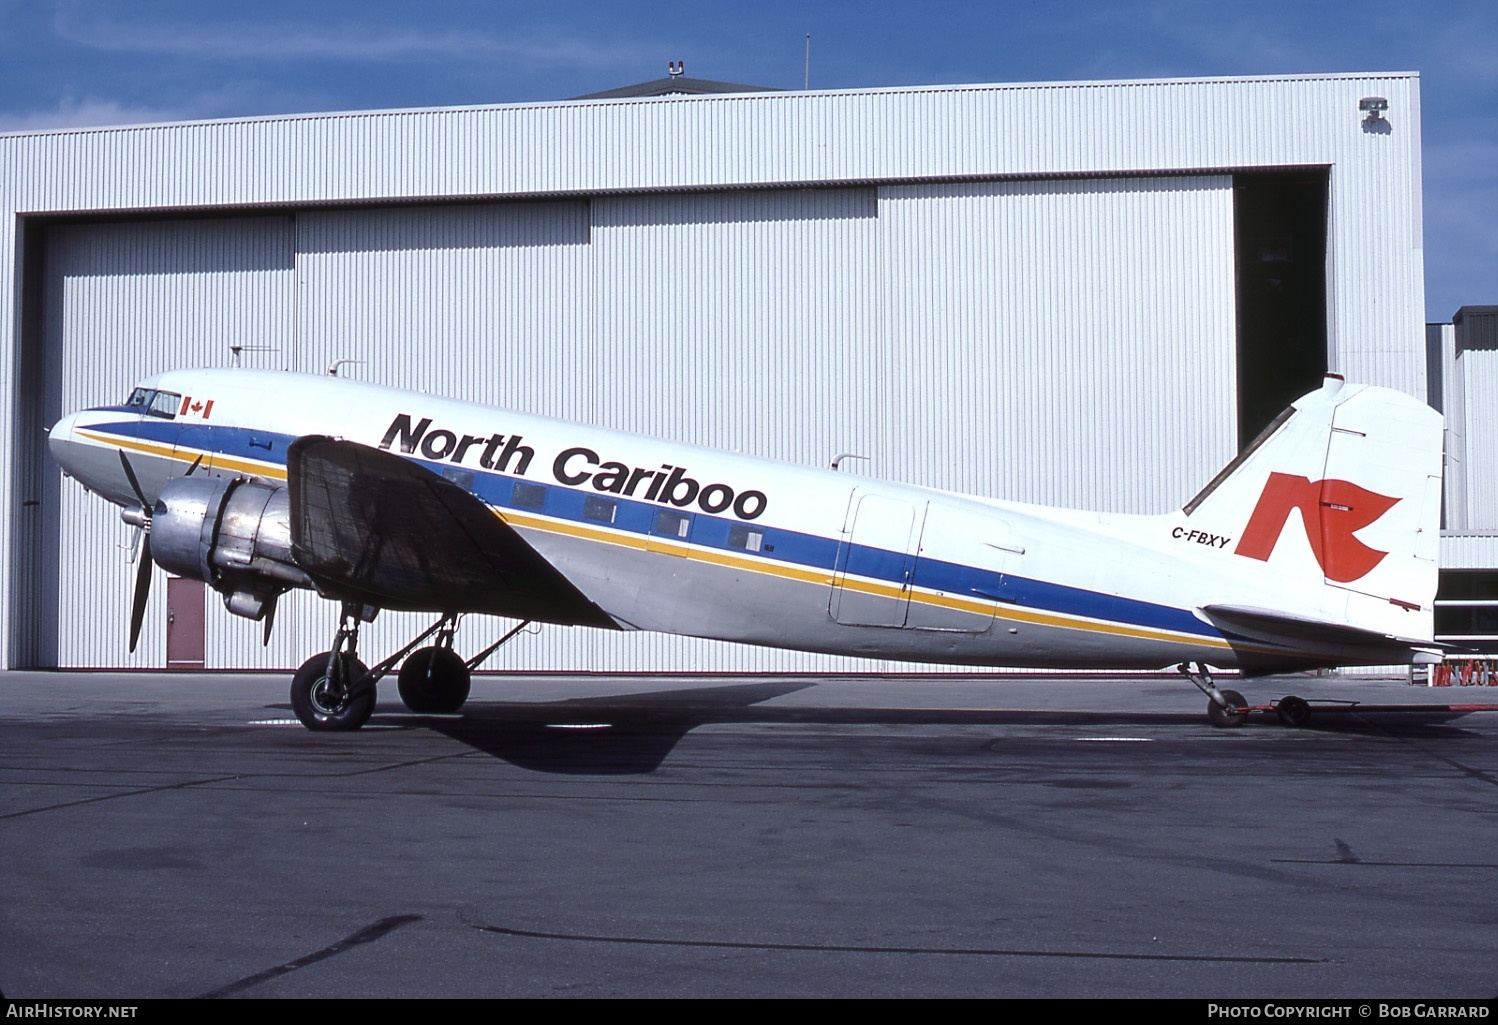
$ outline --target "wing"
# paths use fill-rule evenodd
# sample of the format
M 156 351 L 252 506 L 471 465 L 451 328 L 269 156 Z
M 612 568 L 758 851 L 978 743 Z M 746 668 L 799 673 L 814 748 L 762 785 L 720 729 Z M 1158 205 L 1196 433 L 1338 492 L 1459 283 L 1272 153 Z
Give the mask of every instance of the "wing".
M 456 484 L 409 460 L 360 444 L 318 436 L 298 438 L 288 449 L 287 464 L 293 558 L 326 596 L 396 610 L 487 613 L 563 624 L 618 628 L 617 624 L 477 497 Z

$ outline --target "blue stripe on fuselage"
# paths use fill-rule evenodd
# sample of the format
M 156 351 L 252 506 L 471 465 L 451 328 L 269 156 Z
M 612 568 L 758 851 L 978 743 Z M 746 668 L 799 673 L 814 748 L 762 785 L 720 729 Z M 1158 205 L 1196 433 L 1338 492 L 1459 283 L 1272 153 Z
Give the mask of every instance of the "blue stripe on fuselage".
M 457 472 L 473 474 L 469 490 L 492 508 L 541 513 L 551 517 L 730 552 L 736 555 L 829 572 L 848 572 L 897 585 L 904 582 L 907 569 L 914 560 L 913 586 L 961 596 L 979 596 L 998 600 L 1007 606 L 1212 637 L 1221 634 L 1186 610 L 1016 575 L 861 545 L 850 546 L 840 540 L 587 489 L 579 489 L 462 465 L 416 459 L 412 460 L 440 476 Z M 285 465 L 285 452 L 297 436 L 244 428 L 146 418 L 125 423 L 91 425 L 93 430 L 177 445 L 190 457 L 200 451 Z M 654 532 L 657 515 L 665 509 L 690 517 L 689 536 Z M 755 551 L 729 543 L 733 527 L 745 526 L 763 533 L 761 550 Z M 515 484 L 522 482 L 545 488 L 542 508 L 515 503 Z M 589 498 L 614 502 L 613 521 L 588 516 L 585 511 Z

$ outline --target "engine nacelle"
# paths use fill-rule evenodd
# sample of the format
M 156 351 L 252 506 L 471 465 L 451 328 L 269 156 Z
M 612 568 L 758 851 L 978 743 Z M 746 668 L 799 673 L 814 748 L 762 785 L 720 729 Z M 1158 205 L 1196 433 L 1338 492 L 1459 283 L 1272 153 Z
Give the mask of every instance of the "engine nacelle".
M 289 503 L 287 489 L 239 478 L 182 477 L 169 482 L 162 490 L 149 520 L 153 560 L 172 573 L 204 581 L 222 594 L 229 612 L 259 621 L 272 601 L 290 587 L 312 587 L 312 582 L 294 562 L 291 550 Z

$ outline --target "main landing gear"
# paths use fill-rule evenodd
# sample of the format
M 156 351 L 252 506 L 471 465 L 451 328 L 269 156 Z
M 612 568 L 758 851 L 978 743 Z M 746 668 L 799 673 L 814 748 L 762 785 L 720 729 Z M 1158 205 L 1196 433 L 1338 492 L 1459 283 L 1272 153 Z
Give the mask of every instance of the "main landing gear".
M 469 661 L 465 661 L 451 648 L 459 616 L 447 613 L 413 641 L 371 669 L 356 657 L 360 623 L 373 618 L 373 610 L 359 604 L 344 602 L 331 649 L 307 660 L 293 677 L 290 694 L 293 711 L 306 728 L 317 731 L 351 731 L 363 726 L 374 710 L 377 684 L 399 661 L 398 688 L 401 699 L 410 711 L 423 714 L 442 714 L 457 712 L 469 697 L 472 671 L 531 622 L 524 621 Z M 417 648 L 436 633 L 436 644 Z
M 1305 726 L 1311 716 L 1311 705 L 1304 699 L 1290 694 L 1269 706 L 1249 706 L 1240 692 L 1229 689 L 1217 689 L 1203 663 L 1182 663 L 1176 668 L 1209 697 L 1207 712 L 1211 724 L 1220 728 L 1234 728 L 1242 725 L 1250 712 L 1275 712 L 1282 723 L 1291 727 Z

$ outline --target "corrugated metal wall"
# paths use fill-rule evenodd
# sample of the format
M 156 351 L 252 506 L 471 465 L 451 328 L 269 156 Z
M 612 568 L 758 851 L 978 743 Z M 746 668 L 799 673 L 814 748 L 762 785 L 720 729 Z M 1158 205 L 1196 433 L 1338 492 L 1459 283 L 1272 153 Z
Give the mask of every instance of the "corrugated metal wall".
M 1465 364 L 1458 358 L 1455 327 L 1451 324 L 1429 324 L 1427 328 L 1427 354 L 1431 366 L 1438 369 L 1440 392 L 1431 403 L 1439 408 L 1445 419 L 1445 441 L 1443 529 L 1453 532 L 1464 532 L 1468 524 L 1468 473 L 1466 440 L 1467 418 L 1466 385 L 1464 379 Z
M 344 375 L 818 466 L 846 450 L 872 457 L 853 471 L 1022 500 L 1137 511 L 1163 511 L 1190 496 L 1232 453 L 1232 207 L 1230 178 L 1216 176 L 598 197 L 591 200 L 312 212 L 254 220 L 80 226 L 53 230 L 47 254 L 47 342 L 64 409 L 116 399 L 143 374 L 175 365 L 230 364 L 230 344 L 247 345 L 242 364 L 322 371 L 335 359 L 360 359 Z M 161 587 L 157 588 L 140 652 L 131 660 L 122 643 L 131 569 L 118 549 L 130 532 L 102 502 L 64 487 L 60 664 L 102 666 L 164 664 Z M 522 668 L 733 670 L 872 668 L 881 664 L 660 637 L 550 628 L 515 641 L 502 664 Z M 225 614 L 210 595 L 208 666 L 290 666 L 327 643 L 333 608 L 301 595 L 284 603 L 271 647 L 260 648 L 258 626 Z M 380 652 L 413 631 L 414 617 L 384 616 L 365 632 L 367 650 Z M 1138 474 L 1138 452 L 1149 451 L 1157 472 Z
M 415 197 L 511 196 L 993 176 L 1129 174 L 1155 170 L 1346 165 L 1357 180 L 1349 203 L 1404 234 L 1419 217 L 1418 75 L 1393 73 L 1257 78 L 980 85 L 580 101 L 450 109 L 283 116 L 211 123 L 79 130 L 15 137 L 2 156 L 22 191 L 9 199 L 23 210 L 115 210 L 213 205 L 405 200 Z M 1370 93 L 1388 97 L 1387 134 L 1365 132 L 1357 101 Z M 1360 233 L 1354 220 L 1342 226 L 1351 238 Z M 1399 292 L 1408 286 L 1403 276 L 1390 278 Z
M 1467 349 L 1459 353 L 1455 361 L 1459 368 L 1459 378 L 1466 397 L 1464 450 L 1466 514 L 1463 528 L 1470 532 L 1498 532 L 1498 462 L 1493 455 L 1498 452 L 1498 349 Z

